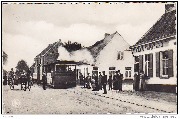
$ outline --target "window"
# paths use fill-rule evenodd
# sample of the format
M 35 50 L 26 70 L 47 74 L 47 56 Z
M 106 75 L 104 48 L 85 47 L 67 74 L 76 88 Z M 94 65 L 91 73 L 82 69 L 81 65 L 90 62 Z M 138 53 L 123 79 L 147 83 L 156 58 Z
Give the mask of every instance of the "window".
M 164 76 L 168 75 L 168 53 L 169 52 L 165 51 L 161 53 L 162 57 L 162 75 L 166 75 Z
M 135 56 L 134 61 L 134 72 L 138 72 L 139 70 L 139 56 Z
M 119 51 L 118 53 L 117 60 L 123 60 L 124 54 L 123 52 Z
M 131 67 L 125 67 L 125 77 L 127 78 L 131 78 Z
M 156 77 L 165 78 L 173 77 L 174 75 L 173 66 L 174 68 L 173 63 L 173 52 L 175 51 L 171 50 L 167 50 L 167 51 L 156 52 Z
M 150 54 L 145 54 L 145 75 L 148 76 L 149 76 L 150 64 Z

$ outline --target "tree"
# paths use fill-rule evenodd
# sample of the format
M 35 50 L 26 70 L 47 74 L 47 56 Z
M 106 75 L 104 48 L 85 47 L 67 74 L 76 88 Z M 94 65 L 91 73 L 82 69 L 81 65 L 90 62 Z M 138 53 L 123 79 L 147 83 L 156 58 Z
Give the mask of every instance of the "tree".
M 24 70 L 27 72 L 29 68 L 26 61 L 25 60 L 21 60 L 17 63 L 16 70 L 16 74 L 19 74 Z
M 76 42 L 73 42 L 73 43 L 71 41 L 65 42 L 64 48 L 65 46 L 66 50 L 70 52 L 78 50 L 82 48 L 81 44 Z
M 4 66 L 7 62 L 8 56 L 3 50 L 3 64 Z

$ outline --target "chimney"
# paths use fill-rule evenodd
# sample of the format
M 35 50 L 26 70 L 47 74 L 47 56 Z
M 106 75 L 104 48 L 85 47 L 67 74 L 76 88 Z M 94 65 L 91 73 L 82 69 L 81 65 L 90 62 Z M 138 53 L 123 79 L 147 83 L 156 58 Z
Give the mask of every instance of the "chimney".
M 171 11 L 175 10 L 175 4 L 165 4 L 165 13 L 171 12 Z
M 105 33 L 105 37 L 109 36 L 111 34 Z

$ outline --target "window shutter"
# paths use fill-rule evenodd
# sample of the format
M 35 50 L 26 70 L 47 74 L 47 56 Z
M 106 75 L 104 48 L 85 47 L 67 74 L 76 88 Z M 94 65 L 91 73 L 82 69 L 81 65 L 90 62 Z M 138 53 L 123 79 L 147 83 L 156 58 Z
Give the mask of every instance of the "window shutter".
M 122 52 L 121 52 L 121 59 L 122 61 L 124 57 L 124 53 Z
M 137 64 L 134 64 L 134 72 L 138 71 L 137 70 Z
M 173 50 L 169 50 L 168 53 L 168 73 L 169 77 L 173 77 Z
M 156 77 L 160 77 L 160 52 L 156 52 Z
M 143 55 L 139 55 L 139 71 L 143 71 Z
M 117 56 L 117 60 L 121 59 L 120 58 L 120 51 L 119 51 Z
M 153 54 L 149 54 L 150 58 L 149 66 L 150 64 L 149 69 L 149 76 L 152 77 L 153 77 Z

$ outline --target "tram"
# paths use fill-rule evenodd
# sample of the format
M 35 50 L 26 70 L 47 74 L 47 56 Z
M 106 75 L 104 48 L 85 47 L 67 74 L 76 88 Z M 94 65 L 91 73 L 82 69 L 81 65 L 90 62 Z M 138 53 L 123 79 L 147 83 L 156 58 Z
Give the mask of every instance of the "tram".
M 76 65 L 77 63 L 73 61 L 60 61 L 58 60 L 54 63 L 50 63 L 52 64 L 45 65 L 45 69 L 47 73 L 47 84 L 54 88 L 64 88 L 75 87 L 76 85 Z

